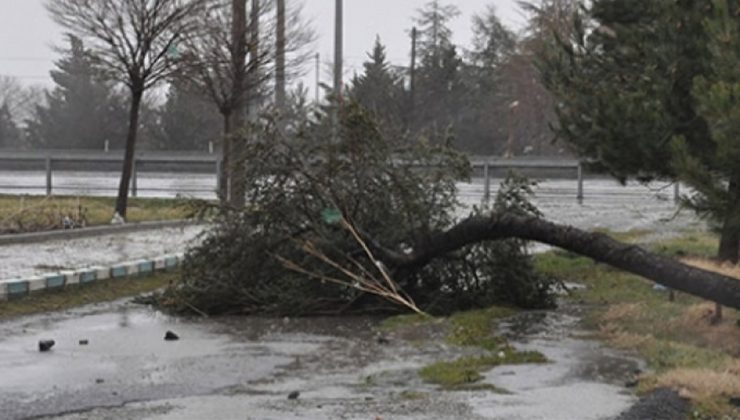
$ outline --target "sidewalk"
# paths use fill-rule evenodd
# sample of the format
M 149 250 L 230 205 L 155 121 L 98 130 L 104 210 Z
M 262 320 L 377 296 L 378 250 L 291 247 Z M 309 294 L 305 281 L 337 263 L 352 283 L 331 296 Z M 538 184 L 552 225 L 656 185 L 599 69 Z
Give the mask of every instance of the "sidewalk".
M 0 246 L 0 279 L 22 278 L 69 270 L 98 266 L 110 266 L 123 262 L 151 258 L 171 254 L 182 253 L 197 240 L 198 235 L 207 227 L 203 225 L 192 225 L 182 227 L 133 232 L 107 234 L 95 237 L 90 237 L 54 240 L 32 243 L 5 245 Z

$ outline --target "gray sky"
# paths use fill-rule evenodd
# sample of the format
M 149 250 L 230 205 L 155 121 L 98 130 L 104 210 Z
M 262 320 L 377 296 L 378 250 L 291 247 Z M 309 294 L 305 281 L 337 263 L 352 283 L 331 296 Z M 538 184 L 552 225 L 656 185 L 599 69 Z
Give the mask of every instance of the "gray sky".
M 61 31 L 48 17 L 43 6 L 44 0 L 0 0 L 0 75 L 18 76 L 24 84 L 50 84 L 48 73 L 57 57 L 52 47 L 64 43 Z M 377 34 L 387 46 L 389 59 L 395 64 L 407 65 L 410 45 L 407 32 L 411 25 L 415 10 L 425 4 L 428 0 L 345 0 L 345 37 L 346 73 L 349 77 L 355 69 L 360 69 L 366 53 L 372 46 Z M 518 29 L 522 26 L 523 19 L 513 0 L 443 0 L 443 2 L 457 5 L 463 14 L 451 24 L 455 34 L 455 43 L 466 47 L 471 41 L 471 19 L 473 14 L 484 10 L 487 4 L 494 4 L 502 20 L 509 28 Z M 323 62 L 331 62 L 333 43 L 334 0 L 302 0 L 305 4 L 305 16 L 311 19 L 319 37 L 314 49 L 321 54 Z M 313 75 L 309 74 L 306 79 L 313 80 Z

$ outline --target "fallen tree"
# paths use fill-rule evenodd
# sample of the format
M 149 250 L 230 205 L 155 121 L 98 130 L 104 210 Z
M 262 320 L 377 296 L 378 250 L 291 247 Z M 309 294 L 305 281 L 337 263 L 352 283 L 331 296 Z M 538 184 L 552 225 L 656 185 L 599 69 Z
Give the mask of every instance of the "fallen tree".
M 373 247 L 375 254 L 387 265 L 397 268 L 421 267 L 435 259 L 475 243 L 513 238 L 552 245 L 646 278 L 664 286 L 725 305 L 740 310 L 740 280 L 687 265 L 677 260 L 650 252 L 637 245 L 622 243 L 604 234 L 584 231 L 573 227 L 556 224 L 537 217 L 508 214 L 493 214 L 488 216 L 476 216 L 468 218 L 446 231 L 428 238 L 406 253 L 387 248 L 366 234 L 366 240 Z
M 740 309 L 740 281 L 692 267 L 629 244 L 620 243 L 604 235 L 547 222 L 527 198 L 532 183 L 515 176 L 503 183 L 492 206 L 484 203 L 461 221 L 456 182 L 470 175 L 470 163 L 435 137 L 404 142 L 385 140 L 363 111 L 350 105 L 344 109 L 340 142 L 332 142 L 326 119 L 307 120 L 287 136 L 267 120 L 252 144 L 247 144 L 247 206 L 243 208 L 221 208 L 214 228 L 206 234 L 203 244 L 187 253 L 182 280 L 170 289 L 168 296 L 175 305 L 208 313 L 232 313 L 288 315 L 338 314 L 353 311 L 386 311 L 396 309 L 385 300 L 395 295 L 395 302 L 429 313 L 445 313 L 503 303 L 533 309 L 553 306 L 554 280 L 537 273 L 527 249 L 527 240 L 556 246 L 644 277 L 671 288 Z M 415 167 L 401 162 L 417 162 Z

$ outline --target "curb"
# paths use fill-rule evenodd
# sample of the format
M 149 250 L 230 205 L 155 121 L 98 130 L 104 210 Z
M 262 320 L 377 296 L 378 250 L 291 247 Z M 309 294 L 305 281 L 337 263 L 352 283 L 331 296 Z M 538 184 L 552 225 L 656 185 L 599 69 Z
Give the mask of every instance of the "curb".
M 70 270 L 34 276 L 26 278 L 20 278 L 0 280 L 0 301 L 4 301 L 27 296 L 42 291 L 59 290 L 71 285 L 80 285 L 109 279 L 118 280 L 134 277 L 151 275 L 157 272 L 168 271 L 177 268 L 182 262 L 184 258 L 184 253 L 176 253 L 149 259 L 144 259 L 120 263 L 110 266 L 96 266 L 75 270 Z
M 88 227 L 80 229 L 74 229 L 50 231 L 17 234 L 5 235 L 0 235 L 0 245 L 24 244 L 42 242 L 53 240 L 64 240 L 118 233 L 128 233 L 149 230 L 184 227 L 205 224 L 202 220 L 176 220 L 174 221 L 158 221 L 134 223 L 115 225 L 108 225 Z

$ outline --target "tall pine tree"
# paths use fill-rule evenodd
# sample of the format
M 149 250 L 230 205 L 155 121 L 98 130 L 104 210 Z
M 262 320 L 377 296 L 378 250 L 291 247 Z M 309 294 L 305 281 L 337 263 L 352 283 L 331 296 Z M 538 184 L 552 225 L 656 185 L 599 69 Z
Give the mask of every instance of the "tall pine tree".
M 0 107 L 0 148 L 17 148 L 20 146 L 21 136 L 20 130 L 18 128 L 13 119 L 7 104 L 3 103 Z
M 386 48 L 377 37 L 372 53 L 368 54 L 369 61 L 363 63 L 364 71 L 362 75 L 355 75 L 350 84 L 348 94 L 353 100 L 375 115 L 379 122 L 379 126 L 390 135 L 400 135 L 404 130 L 405 104 L 406 93 L 403 86 L 402 77 L 394 72 L 387 60 Z
M 66 50 L 63 58 L 56 63 L 57 69 L 50 72 L 56 87 L 46 94 L 46 105 L 37 105 L 34 116 L 27 123 L 28 138 L 32 145 L 39 148 L 62 149 L 70 148 L 81 149 L 102 149 L 107 139 L 112 147 L 122 145 L 125 138 L 126 106 L 110 82 L 101 80 L 99 72 L 95 65 L 95 60 L 84 47 L 81 40 L 73 36 L 69 36 L 70 48 Z
M 208 150 L 208 143 L 220 141 L 222 126 L 221 117 L 216 108 L 212 103 L 201 96 L 187 89 L 184 83 L 177 80 L 170 85 L 165 104 L 158 110 L 156 144 L 151 146 L 159 149 L 172 150 L 196 150 L 203 151 Z

